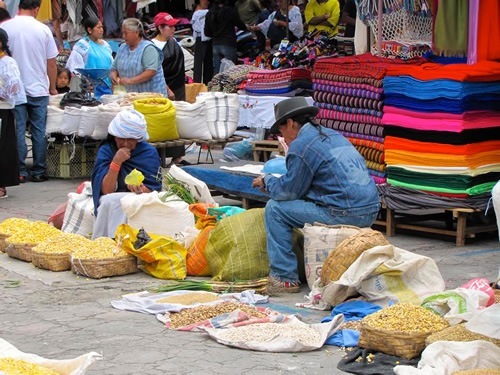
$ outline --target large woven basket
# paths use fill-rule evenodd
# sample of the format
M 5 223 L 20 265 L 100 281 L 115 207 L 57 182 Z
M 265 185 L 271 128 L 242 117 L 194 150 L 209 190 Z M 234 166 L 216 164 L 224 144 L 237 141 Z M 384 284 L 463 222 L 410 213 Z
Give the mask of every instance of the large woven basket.
M 55 272 L 66 271 L 71 269 L 70 257 L 69 253 L 50 253 L 38 252 L 34 250 L 32 252 L 32 263 L 37 267 L 43 269 L 49 270 Z
M 406 332 L 392 331 L 377 329 L 368 326 L 362 323 L 361 325 L 360 336 L 358 344 L 359 347 L 375 350 L 386 354 L 393 355 L 407 359 L 411 359 L 419 356 L 426 346 L 425 343 L 425 339 L 433 332 L 414 332 L 410 333 Z
M 5 248 L 7 247 L 6 241 L 5 241 L 9 236 L 5 234 L 0 234 L 0 252 L 5 252 Z
M 321 283 L 326 286 L 333 281 L 337 281 L 343 274 L 356 260 L 363 252 L 376 246 L 384 245 L 388 245 L 389 243 L 381 232 L 373 230 L 369 230 L 354 235 L 344 240 L 336 247 L 334 251 L 330 252 L 323 264 L 321 271 Z
M 6 241 L 7 246 L 5 250 L 9 257 L 15 258 L 27 262 L 31 262 L 32 258 L 32 247 L 37 246 L 33 244 L 19 243 L 10 243 Z
M 75 274 L 84 276 L 95 279 L 98 279 L 106 277 L 117 276 L 129 274 L 137 272 L 137 258 L 133 256 L 125 256 L 106 259 L 79 259 L 71 257 L 71 269 Z

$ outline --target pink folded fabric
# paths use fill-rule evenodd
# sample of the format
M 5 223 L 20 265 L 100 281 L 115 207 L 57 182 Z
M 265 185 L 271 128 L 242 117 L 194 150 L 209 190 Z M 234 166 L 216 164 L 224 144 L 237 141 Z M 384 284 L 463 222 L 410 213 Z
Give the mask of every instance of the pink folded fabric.
M 470 112 L 463 114 L 431 113 L 426 113 L 410 111 L 388 106 L 385 106 L 382 121 L 382 125 L 395 125 L 401 127 L 419 130 L 432 130 L 441 131 L 460 132 L 467 129 L 476 129 L 500 127 L 500 114 L 495 112 L 479 111 Z

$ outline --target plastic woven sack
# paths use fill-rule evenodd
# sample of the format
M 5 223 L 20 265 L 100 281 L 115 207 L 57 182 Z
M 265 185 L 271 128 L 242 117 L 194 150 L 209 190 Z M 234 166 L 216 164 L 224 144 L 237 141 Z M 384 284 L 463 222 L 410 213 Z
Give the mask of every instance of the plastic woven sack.
M 218 222 L 216 227 L 211 234 L 205 252 L 205 254 L 212 272 L 213 280 L 231 281 L 238 280 L 249 280 L 264 277 L 269 274 L 269 263 L 266 246 L 266 234 L 264 222 L 264 209 L 252 209 L 240 214 L 224 218 Z
M 134 247 L 137 237 L 138 230 L 133 228 L 126 224 L 122 224 L 116 229 L 115 238 L 123 250 L 135 256 L 140 260 L 138 268 L 154 277 L 161 279 L 167 279 L 178 280 L 186 278 L 186 260 L 187 250 L 179 243 L 172 238 L 165 236 L 160 236 L 150 233 L 147 234 L 153 239 L 138 249 Z
M 179 137 L 176 124 L 176 111 L 175 107 L 169 99 L 163 98 L 150 98 L 146 99 L 135 100 L 132 107 L 144 115 L 147 123 L 147 128 L 150 142 L 154 142 L 178 139 Z

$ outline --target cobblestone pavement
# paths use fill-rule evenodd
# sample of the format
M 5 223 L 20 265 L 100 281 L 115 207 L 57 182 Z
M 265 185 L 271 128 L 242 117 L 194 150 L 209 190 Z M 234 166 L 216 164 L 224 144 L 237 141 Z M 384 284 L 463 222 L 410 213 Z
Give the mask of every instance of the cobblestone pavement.
M 315 352 L 293 354 L 287 353 L 264 353 L 240 350 L 220 345 L 203 334 L 169 331 L 152 315 L 120 311 L 111 307 L 109 302 L 127 293 L 147 289 L 162 282 L 142 273 L 100 280 L 92 280 L 67 272 L 55 273 L 37 269 L 31 265 L 0 254 L 0 336 L 23 351 L 57 359 L 71 358 L 92 351 L 102 353 L 103 359 L 90 367 L 86 374 L 114 375 L 137 374 L 153 375 L 169 373 L 180 374 L 342 374 L 335 368 L 343 353 L 339 348 L 327 346 Z M 451 239 L 429 238 L 419 235 L 403 235 L 399 233 L 389 241 L 397 246 L 435 259 L 449 288 L 454 288 L 471 278 L 483 276 L 493 280 L 498 275 L 500 247 L 496 235 L 484 235 L 457 249 Z M 46 220 L 56 207 L 66 201 L 67 193 L 75 190 L 81 181 L 63 180 L 50 180 L 44 183 L 27 183 L 17 187 L 8 188 L 9 198 L 0 200 L 0 221 L 10 217 L 22 217 L 38 220 Z M 271 302 L 287 313 L 299 313 L 307 323 L 317 322 L 330 312 L 297 309 L 294 304 L 301 301 L 308 291 L 305 286 L 300 294 L 272 298 Z M 7 280 L 19 281 L 19 287 L 7 288 Z

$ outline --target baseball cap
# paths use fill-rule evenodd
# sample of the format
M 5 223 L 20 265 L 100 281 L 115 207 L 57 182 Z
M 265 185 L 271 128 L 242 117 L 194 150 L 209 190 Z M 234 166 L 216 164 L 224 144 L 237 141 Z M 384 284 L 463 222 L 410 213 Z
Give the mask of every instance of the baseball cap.
M 169 13 L 163 12 L 159 12 L 154 18 L 154 22 L 156 26 L 166 25 L 173 26 L 174 26 L 180 22 L 180 20 L 172 17 Z

